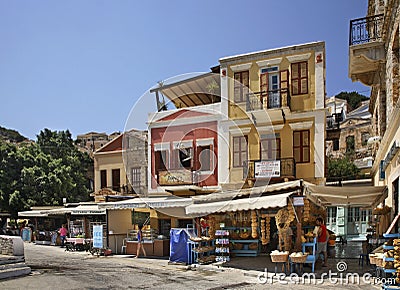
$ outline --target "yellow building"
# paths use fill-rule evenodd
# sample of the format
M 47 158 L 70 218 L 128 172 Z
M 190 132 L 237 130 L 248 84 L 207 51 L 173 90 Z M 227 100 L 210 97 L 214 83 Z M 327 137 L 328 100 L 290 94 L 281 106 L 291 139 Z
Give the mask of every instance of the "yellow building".
M 325 162 L 325 148 L 324 144 L 326 115 L 325 110 L 325 42 L 315 42 L 305 44 L 226 57 L 220 59 L 222 105 L 223 113 L 230 117 L 224 131 L 228 132 L 229 145 L 224 148 L 220 148 L 220 152 L 226 150 L 228 158 L 224 161 L 230 171 L 223 173 L 222 180 L 227 180 L 227 185 L 232 188 L 242 187 L 243 180 L 247 180 L 247 184 L 251 185 L 255 182 L 280 182 L 290 179 L 301 179 L 318 184 L 323 184 L 325 180 L 324 170 Z
M 400 104 L 399 100 L 400 80 L 399 70 L 400 48 L 399 34 L 400 16 L 400 2 L 396 0 L 379 1 L 371 0 L 368 3 L 368 11 L 366 17 L 352 20 L 350 24 L 349 63 L 349 77 L 354 81 L 359 81 L 371 88 L 371 92 L 369 110 L 372 115 L 372 128 L 373 134 L 369 141 L 375 147 L 376 153 L 371 172 L 374 185 L 380 185 L 387 186 L 388 194 L 384 204 L 392 208 L 392 216 L 399 214 L 399 197 L 400 157 L 399 153 L 400 143 Z

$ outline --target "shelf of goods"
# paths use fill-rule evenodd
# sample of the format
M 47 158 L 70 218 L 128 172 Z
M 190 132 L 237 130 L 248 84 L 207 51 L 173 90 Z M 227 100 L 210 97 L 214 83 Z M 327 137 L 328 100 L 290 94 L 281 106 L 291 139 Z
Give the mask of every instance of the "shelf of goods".
M 215 261 L 216 256 L 213 254 L 215 250 L 215 246 L 211 245 L 213 244 L 213 240 L 209 237 L 197 237 L 193 238 L 190 238 L 191 242 L 195 245 L 192 247 L 192 251 L 195 255 L 195 260 L 200 264 L 204 264 L 211 263 Z
M 232 249 L 231 252 L 236 256 L 259 256 L 259 239 L 252 239 L 252 227 L 226 227 L 225 230 L 229 230 L 230 234 L 230 244 Z
M 229 237 L 229 232 L 228 230 L 224 230 L 220 229 L 222 230 L 216 230 L 215 235 L 216 239 L 215 240 L 215 261 L 218 262 L 229 262 L 230 260 L 230 253 L 229 242 L 230 244 Z
M 400 233 L 395 233 L 391 234 L 382 234 L 386 241 L 383 246 L 384 255 L 383 253 L 383 259 L 377 259 L 376 262 L 377 267 L 382 269 L 384 273 L 384 277 L 386 281 L 392 281 L 388 278 L 395 278 L 395 285 L 392 283 L 383 284 L 383 289 L 400 289 L 396 286 L 400 285 L 400 269 Z

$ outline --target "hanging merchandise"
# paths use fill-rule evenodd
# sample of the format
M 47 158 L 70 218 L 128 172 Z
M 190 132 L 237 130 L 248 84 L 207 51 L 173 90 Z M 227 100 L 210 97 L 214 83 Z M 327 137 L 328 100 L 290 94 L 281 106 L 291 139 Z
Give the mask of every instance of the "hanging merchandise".
M 294 216 L 291 216 L 287 208 L 284 208 L 280 209 L 275 217 L 276 221 L 276 225 L 278 229 L 279 237 L 279 247 L 281 251 L 283 249 L 288 250 L 291 248 L 291 238 L 290 234 L 291 230 L 290 227 L 290 223 L 294 220 Z
M 304 222 L 308 222 L 310 218 L 310 202 L 309 200 L 305 198 L 304 200 L 304 204 L 303 219 Z
M 251 228 L 252 230 L 251 235 L 253 239 L 256 239 L 258 237 L 257 228 L 258 224 L 257 223 L 257 214 L 255 210 L 252 210 L 251 213 Z
M 261 220 L 261 239 L 262 245 L 267 245 L 270 241 L 270 217 L 267 215 L 262 215 Z
M 209 220 L 209 237 L 212 239 L 216 238 L 215 237 L 215 217 L 213 216 L 211 216 Z

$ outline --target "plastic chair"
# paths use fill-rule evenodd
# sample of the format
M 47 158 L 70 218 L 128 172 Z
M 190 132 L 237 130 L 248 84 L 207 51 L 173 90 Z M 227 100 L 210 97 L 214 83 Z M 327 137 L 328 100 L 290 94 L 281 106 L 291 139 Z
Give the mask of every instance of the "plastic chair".
M 312 243 L 303 243 L 302 246 L 302 252 L 305 253 L 306 251 L 306 247 L 312 247 L 312 255 L 308 255 L 306 260 L 305 263 L 309 263 L 312 264 L 312 271 L 314 274 L 315 267 L 315 263 L 317 258 L 316 253 L 316 248 L 317 242 L 316 244 L 316 239 L 315 237 Z
M 121 248 L 121 254 L 126 254 L 126 242 L 127 238 L 124 238 L 123 241 Z

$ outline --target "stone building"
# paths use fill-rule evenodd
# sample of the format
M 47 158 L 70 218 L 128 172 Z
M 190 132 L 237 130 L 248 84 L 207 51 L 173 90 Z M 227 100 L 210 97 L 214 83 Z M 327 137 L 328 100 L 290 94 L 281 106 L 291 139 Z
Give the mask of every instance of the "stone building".
M 354 81 L 359 81 L 371 88 L 369 111 L 372 115 L 371 123 L 372 129 L 372 139 L 377 142 L 377 150 L 371 172 L 374 185 L 380 185 L 387 186 L 387 197 L 384 203 L 392 208 L 392 216 L 399 214 L 399 197 L 400 157 L 399 153 L 400 143 L 400 110 L 399 95 L 400 79 L 399 72 L 400 40 L 400 0 L 369 0 L 367 15 L 363 18 L 352 20 L 350 24 L 349 63 L 349 76 Z

